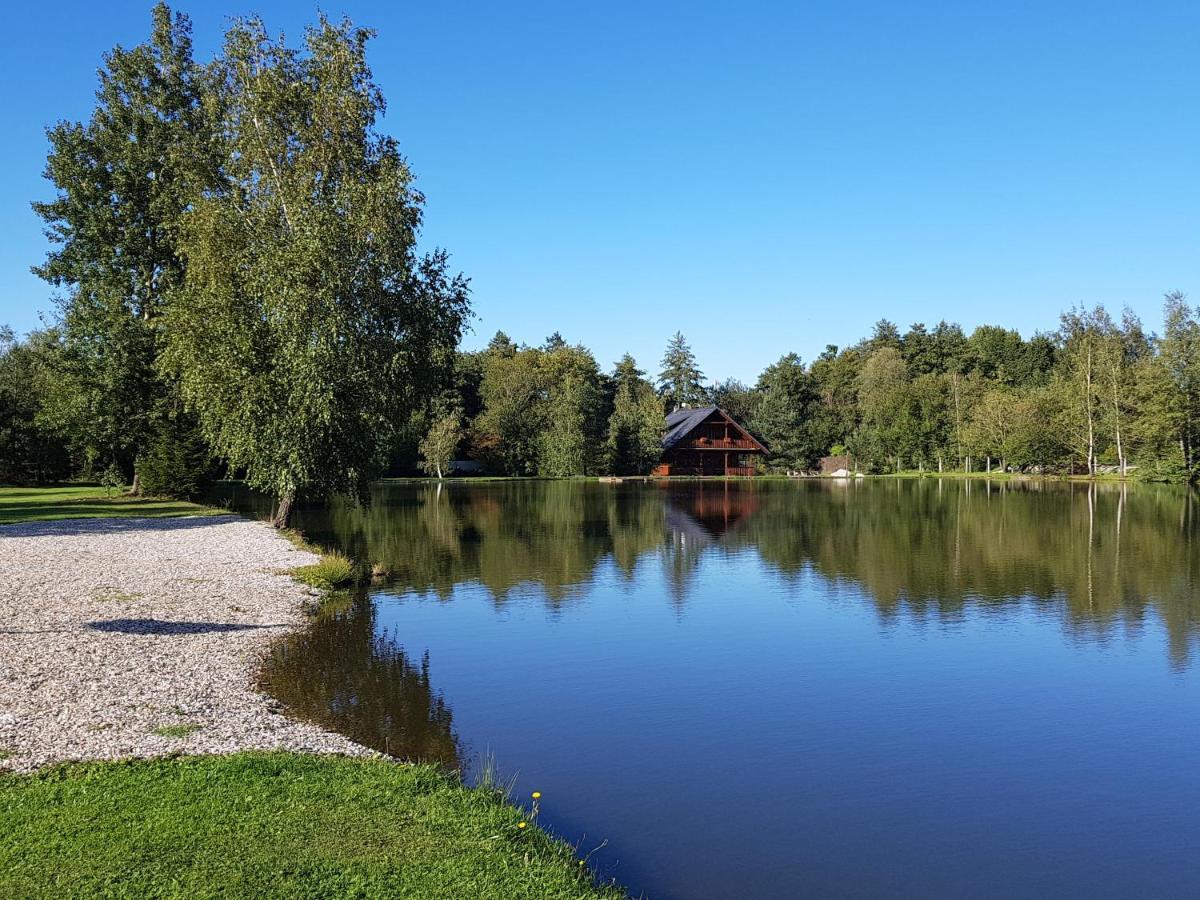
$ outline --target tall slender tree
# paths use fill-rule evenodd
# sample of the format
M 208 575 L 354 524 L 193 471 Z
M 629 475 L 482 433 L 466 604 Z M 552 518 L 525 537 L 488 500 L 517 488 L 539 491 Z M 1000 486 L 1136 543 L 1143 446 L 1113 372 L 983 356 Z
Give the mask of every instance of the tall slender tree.
M 704 376 L 698 366 L 694 355 L 686 339 L 681 332 L 676 332 L 669 342 L 661 364 L 662 368 L 658 377 L 659 394 L 664 398 L 669 410 L 685 407 L 702 405 L 709 399 L 703 384 Z
M 51 146 L 44 175 L 57 188 L 54 200 L 32 204 L 54 248 L 33 271 L 60 290 L 62 352 L 56 355 L 56 388 L 46 415 L 81 454 L 103 467 L 117 462 L 129 473 L 135 456 L 162 422 L 164 404 L 170 406 L 171 385 L 164 385 L 155 372 L 162 314 L 171 292 L 183 279 L 177 222 L 199 191 L 215 185 L 221 165 L 204 105 L 205 75 L 193 60 L 190 21 L 161 2 L 153 8 L 150 40 L 127 50 L 118 46 L 105 55 L 94 109 L 87 123 L 61 121 L 46 132 Z

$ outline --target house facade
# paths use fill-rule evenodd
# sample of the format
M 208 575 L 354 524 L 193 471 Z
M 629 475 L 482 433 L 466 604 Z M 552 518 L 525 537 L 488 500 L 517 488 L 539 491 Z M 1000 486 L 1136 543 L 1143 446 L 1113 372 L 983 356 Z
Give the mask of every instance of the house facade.
M 698 408 L 681 408 L 667 416 L 661 461 L 650 473 L 657 476 L 709 476 L 756 475 L 755 458 L 767 455 L 767 449 L 744 428 L 717 406 Z

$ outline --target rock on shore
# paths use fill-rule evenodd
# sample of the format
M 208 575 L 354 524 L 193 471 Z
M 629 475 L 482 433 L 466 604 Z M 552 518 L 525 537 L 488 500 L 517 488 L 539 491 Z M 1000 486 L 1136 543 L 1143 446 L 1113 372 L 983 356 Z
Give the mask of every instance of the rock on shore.
M 372 752 L 341 736 L 289 718 L 254 685 L 257 668 L 270 643 L 281 634 L 302 625 L 311 592 L 283 572 L 316 561 L 263 524 L 229 516 L 192 518 L 73 520 L 0 526 L 0 767 L 23 772 L 56 761 L 263 749 L 281 749 L 366 755 Z

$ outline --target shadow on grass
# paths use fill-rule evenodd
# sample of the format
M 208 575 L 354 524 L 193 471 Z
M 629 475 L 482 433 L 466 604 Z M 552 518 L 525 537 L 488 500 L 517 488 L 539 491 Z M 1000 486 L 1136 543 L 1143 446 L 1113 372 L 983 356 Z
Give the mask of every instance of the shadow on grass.
M 264 625 L 237 623 L 198 622 L 161 620 L 149 618 L 140 619 L 116 619 L 87 622 L 87 627 L 95 631 L 139 635 L 157 635 L 180 636 L 213 633 L 232 632 L 270 628 L 277 628 L 283 626 L 268 624 Z
M 35 516 L 29 516 L 26 521 L 10 522 L 0 522 L 0 539 L 6 535 L 26 537 L 47 536 L 68 536 L 82 534 L 112 534 L 145 531 L 168 531 L 206 527 L 241 519 L 233 514 L 221 514 L 203 515 L 146 511 L 145 515 L 114 518 L 100 514 L 80 513 L 77 517 L 52 519 L 37 521 Z

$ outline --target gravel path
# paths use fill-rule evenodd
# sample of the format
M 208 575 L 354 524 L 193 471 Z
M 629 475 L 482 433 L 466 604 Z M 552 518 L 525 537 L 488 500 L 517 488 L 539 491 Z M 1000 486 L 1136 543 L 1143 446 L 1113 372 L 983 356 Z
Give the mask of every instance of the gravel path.
M 55 761 L 270 748 L 366 755 L 372 752 L 341 736 L 285 717 L 275 702 L 254 689 L 255 673 L 268 645 L 281 634 L 302 624 L 311 592 L 280 571 L 317 561 L 260 523 L 222 515 L 196 518 L 73 520 L 0 526 L 0 766 L 22 772 Z

